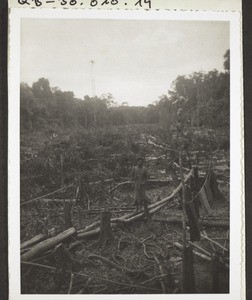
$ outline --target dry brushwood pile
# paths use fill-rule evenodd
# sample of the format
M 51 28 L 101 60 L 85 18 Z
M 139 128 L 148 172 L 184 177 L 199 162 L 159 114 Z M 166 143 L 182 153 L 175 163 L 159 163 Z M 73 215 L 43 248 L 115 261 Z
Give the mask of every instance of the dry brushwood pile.
M 223 134 L 206 131 L 194 131 L 185 133 L 183 138 L 178 139 L 175 134 L 168 135 L 158 127 L 129 126 L 115 129 L 61 134 L 22 137 L 21 144 L 21 286 L 23 294 L 133 294 L 188 293 L 227 293 L 229 286 L 229 153 L 223 146 Z M 148 171 L 148 179 L 146 189 L 150 219 L 146 217 L 143 210 L 135 211 L 132 185 L 129 175 L 136 157 L 140 154 L 145 157 L 145 165 Z M 182 201 L 185 196 L 190 207 L 198 200 L 198 213 L 197 218 L 191 216 L 192 209 L 185 212 Z M 207 196 L 210 188 L 212 197 Z M 179 148 L 182 155 L 179 161 Z M 203 197 L 204 188 L 207 191 Z

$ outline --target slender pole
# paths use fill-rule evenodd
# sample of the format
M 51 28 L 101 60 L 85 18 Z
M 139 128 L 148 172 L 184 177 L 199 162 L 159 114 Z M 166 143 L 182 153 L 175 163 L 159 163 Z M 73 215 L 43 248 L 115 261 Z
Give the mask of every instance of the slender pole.
M 92 93 L 92 97 L 95 97 L 95 78 L 94 67 L 95 61 L 93 60 L 90 61 L 91 65 L 91 83 Z
M 199 128 L 199 89 L 197 85 L 197 128 Z

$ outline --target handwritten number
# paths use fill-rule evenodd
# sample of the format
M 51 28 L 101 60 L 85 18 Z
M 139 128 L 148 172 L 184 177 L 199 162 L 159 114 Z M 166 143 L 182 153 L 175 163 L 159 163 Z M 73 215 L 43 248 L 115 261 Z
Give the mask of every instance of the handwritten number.
M 76 5 L 77 3 L 77 1 L 75 0 L 70 0 L 69 4 L 72 5 Z
M 114 5 L 118 4 L 118 0 L 111 0 L 111 5 Z M 105 5 L 103 4 L 109 5 L 110 4 L 109 0 L 105 0 L 104 3 L 103 1 L 101 5 Z
M 140 5 L 138 6 L 142 7 L 142 1 L 145 3 L 143 4 L 148 4 L 150 9 L 151 7 L 151 0 L 150 0 L 140 0 L 136 2 L 135 5 L 135 6 Z
M 142 0 L 139 0 L 136 4 L 135 2 L 135 6 L 140 5 L 141 8 L 142 6 Z
M 62 0 L 60 4 L 62 5 L 66 5 L 67 3 L 67 1 L 66 0 Z
M 97 0 L 92 0 L 90 3 L 91 6 L 93 7 L 97 5 L 98 4 Z
M 144 0 L 145 5 L 146 4 L 149 4 L 149 8 L 151 8 L 151 0 Z

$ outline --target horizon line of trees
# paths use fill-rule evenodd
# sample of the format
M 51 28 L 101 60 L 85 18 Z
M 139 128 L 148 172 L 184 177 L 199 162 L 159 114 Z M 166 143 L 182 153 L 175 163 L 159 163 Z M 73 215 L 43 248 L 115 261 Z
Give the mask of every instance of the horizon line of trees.
M 214 129 L 220 127 L 229 128 L 230 84 L 230 52 L 228 49 L 224 55 L 224 72 L 213 70 L 207 73 L 197 72 L 187 75 L 179 76 L 173 81 L 172 86 L 166 95 L 160 95 L 159 100 L 145 107 L 132 107 L 124 104 L 118 105 L 111 94 L 105 94 L 99 97 L 91 97 L 87 95 L 82 99 L 74 98 L 74 93 L 70 91 L 63 92 L 58 88 L 51 88 L 48 79 L 42 78 L 33 83 L 31 87 L 25 83 L 20 83 L 20 107 L 21 131 L 33 131 L 59 127 L 63 128 L 80 127 L 88 129 L 105 126 L 116 126 L 132 124 L 159 124 L 168 129 L 173 128 L 179 122 L 186 126 L 197 127 L 202 126 Z

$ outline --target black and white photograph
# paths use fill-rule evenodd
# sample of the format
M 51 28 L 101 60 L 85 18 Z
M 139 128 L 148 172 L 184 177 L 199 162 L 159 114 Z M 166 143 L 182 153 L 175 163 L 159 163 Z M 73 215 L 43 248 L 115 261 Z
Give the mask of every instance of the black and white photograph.
M 180 12 L 86 11 L 81 12 L 61 10 L 56 14 L 53 10 L 35 11 L 22 11 L 12 13 L 10 32 L 11 46 L 16 45 L 16 51 L 10 51 L 11 85 L 9 115 L 10 149 L 10 193 L 9 198 L 10 240 L 10 275 L 12 287 L 12 298 L 41 295 L 66 295 L 70 298 L 79 295 L 165 295 L 183 297 L 193 294 L 210 299 L 236 299 L 240 297 L 242 230 L 242 160 L 241 125 L 242 113 L 239 16 L 235 13 Z

